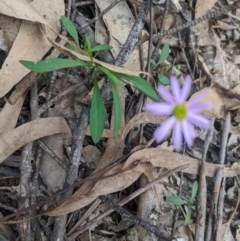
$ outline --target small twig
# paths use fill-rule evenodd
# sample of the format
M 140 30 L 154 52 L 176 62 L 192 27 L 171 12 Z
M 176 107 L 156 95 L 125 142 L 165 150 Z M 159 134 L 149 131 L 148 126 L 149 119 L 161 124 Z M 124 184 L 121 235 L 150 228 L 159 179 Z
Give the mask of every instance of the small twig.
M 181 49 L 183 58 L 184 58 L 184 60 L 186 63 L 190 74 L 192 78 L 194 77 L 193 74 L 192 70 L 185 52 L 185 48 L 184 48 L 181 36 L 181 32 L 179 31 L 178 30 L 179 45 Z M 176 26 L 178 26 L 177 20 L 176 22 Z
M 224 200 L 225 190 L 225 183 L 226 179 L 225 176 L 222 180 L 222 183 L 219 195 L 217 210 L 217 220 L 215 220 L 216 224 L 216 234 L 215 232 L 216 241 L 221 240 L 222 238 L 221 229 L 222 229 L 223 209 Z M 225 120 L 221 138 L 220 152 L 219 155 L 219 163 L 221 164 L 225 164 L 226 148 L 228 140 L 228 136 L 230 128 L 231 118 L 230 113 L 227 113 Z
M 153 7 L 152 0 L 150 0 L 150 26 L 149 33 L 148 50 L 148 57 L 147 61 L 146 72 L 150 73 L 151 75 L 151 61 L 152 47 L 152 43 L 153 27 Z M 139 144 L 142 144 L 143 140 L 143 125 L 140 125 Z M 144 95 L 142 104 L 143 106 L 146 100 L 146 97 Z M 149 76 L 147 76 L 147 82 L 149 82 Z
M 205 161 L 207 152 L 213 136 L 213 132 L 214 130 L 213 126 L 215 119 L 212 119 L 211 124 L 211 128 L 209 132 L 207 134 L 204 145 L 204 151 L 202 157 L 199 174 L 199 186 L 197 202 L 197 216 L 196 221 L 195 240 L 198 241 L 204 241 L 205 225 L 206 213 L 207 193 L 207 188 L 205 172 Z
M 53 158 L 66 172 L 67 170 L 67 165 L 63 160 L 59 158 L 51 148 L 46 145 L 43 141 L 39 140 L 38 142 L 39 146 Z
M 228 140 L 228 135 L 229 133 L 231 120 L 230 113 L 228 113 L 225 119 L 223 131 L 222 130 L 221 142 L 219 158 L 219 164 L 223 164 L 225 163 L 226 149 L 227 144 Z
M 163 33 L 167 17 L 169 9 L 169 1 L 171 0 L 166 0 L 165 4 L 163 17 L 161 23 L 161 25 L 159 33 L 161 35 Z M 153 54 L 152 52 L 152 56 L 151 58 L 155 60 L 155 62 L 158 56 L 158 51 L 160 47 L 162 41 L 162 37 L 163 36 L 159 37 L 155 48 L 154 49 Z
M 143 227 L 149 231 L 157 235 L 158 237 L 168 241 L 172 241 L 174 238 L 173 236 L 168 234 L 165 230 L 151 224 L 135 216 L 125 209 L 118 205 L 114 203 L 108 198 L 106 196 L 103 196 L 99 197 L 103 202 L 107 204 L 113 209 L 120 214 L 122 218 L 124 221 L 129 220 L 135 224 L 139 225 Z
M 214 179 L 213 198 L 211 199 L 209 216 L 208 217 L 208 227 L 206 231 L 206 235 L 205 237 L 206 241 L 212 241 L 213 233 L 215 233 L 216 229 L 215 225 L 216 226 L 214 221 L 217 220 L 217 204 L 219 195 L 219 191 L 221 186 L 221 182 L 223 174 L 223 166 L 216 171 L 216 174 Z
M 87 23 L 81 26 L 78 30 L 79 31 L 83 30 L 85 28 L 93 23 L 100 18 L 110 10 L 114 7 L 120 2 L 123 0 L 116 0 L 116 1 L 110 4 L 107 8 L 102 11 L 101 12 L 100 14 Z
M 130 55 L 136 46 L 135 45 L 138 40 L 138 36 L 139 36 L 141 30 L 143 29 L 146 17 L 150 9 L 150 1 L 148 0 L 144 0 L 142 6 L 135 22 L 128 36 L 124 45 L 115 61 L 115 65 L 121 67 L 126 63 Z
M 92 0 L 88 1 L 87 1 L 75 3 L 76 4 L 73 6 L 78 7 L 89 5 L 94 3 L 94 1 L 90 1 Z
M 37 115 L 40 116 L 49 108 L 54 104 L 58 102 L 60 99 L 69 94 L 72 92 L 73 92 L 78 88 L 87 83 L 89 81 L 86 79 L 82 81 L 77 84 L 72 86 L 65 90 L 63 92 L 56 96 L 51 99 L 42 105 L 37 111 Z
M 219 15 L 224 14 L 228 11 L 230 10 L 225 8 L 221 8 L 215 11 L 209 12 L 209 13 L 198 18 L 194 20 L 184 24 L 177 27 L 172 28 L 166 31 L 161 32 L 163 33 L 154 34 L 153 37 L 154 38 L 158 38 L 166 35 L 170 35 L 179 31 L 181 31 L 185 29 L 196 25 L 197 24 L 215 17 Z M 148 40 L 148 35 L 144 35 L 136 44 L 136 47 L 140 45 L 146 41 Z
M 223 240 L 225 240 L 224 238 L 227 230 L 229 226 L 232 221 L 233 218 L 237 211 L 240 201 L 240 190 L 238 187 L 238 195 L 237 202 L 233 211 L 231 214 L 227 223 L 226 226 L 223 237 Z
M 73 133 L 73 137 L 71 154 L 70 156 L 69 167 L 67 173 L 66 179 L 64 185 L 64 189 L 68 189 L 69 190 L 62 195 L 64 199 L 68 197 L 72 194 L 72 189 L 68 188 L 74 183 L 77 178 L 81 155 L 82 148 L 86 130 L 88 125 L 89 110 L 89 106 L 84 106 L 81 113 L 78 123 Z M 67 219 L 67 215 L 63 215 L 56 218 L 54 225 L 52 241 L 56 240 L 63 240 L 63 238 L 65 234 L 65 228 Z

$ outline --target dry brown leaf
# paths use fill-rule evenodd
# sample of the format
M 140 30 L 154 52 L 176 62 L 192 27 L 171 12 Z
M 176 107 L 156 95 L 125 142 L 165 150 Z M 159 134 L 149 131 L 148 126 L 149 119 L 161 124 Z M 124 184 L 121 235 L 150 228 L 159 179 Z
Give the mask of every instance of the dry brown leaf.
M 50 216 L 55 216 L 62 215 L 83 207 L 95 200 L 98 196 L 116 192 L 124 189 L 133 183 L 144 171 L 147 166 L 144 164 L 138 165 L 138 168 L 134 167 L 134 170 L 131 168 L 128 170 L 121 172 L 122 170 L 123 164 L 118 164 L 120 165 L 115 166 L 103 176 L 111 175 L 111 176 L 98 182 L 91 186 L 92 190 L 86 190 L 86 192 L 82 189 L 80 189 L 71 197 L 65 202 L 61 205 L 55 209 L 44 214 Z M 78 191 L 81 190 L 81 192 Z
M 146 149 L 138 151 L 131 155 L 126 162 L 122 170 L 127 169 L 133 165 L 133 163 L 135 163 L 140 160 L 141 163 L 150 163 L 155 167 L 163 167 L 171 170 L 172 169 L 176 168 L 177 166 L 189 164 L 188 168 L 184 169 L 183 172 L 189 173 L 197 175 L 199 171 L 199 160 L 186 156 L 184 156 L 180 154 L 167 151 L 160 148 L 148 148 L 150 149 Z M 223 165 L 214 164 L 210 163 L 206 163 L 206 171 L 205 175 L 213 178 L 217 169 Z M 239 175 L 240 171 L 232 170 L 229 168 L 225 167 L 224 172 L 224 176 L 233 177 L 231 176 Z
M 0 149 L 1 156 L 0 157 L 0 163 L 2 162 L 15 151 L 29 142 L 39 139 L 43 137 L 52 135 L 60 133 L 66 133 L 71 135 L 71 131 L 66 122 L 64 118 L 58 117 L 54 117 L 52 118 L 44 118 L 35 120 L 22 125 L 12 130 L 3 133 L 0 137 L 1 138 Z
M 113 47 L 111 51 L 115 59 L 118 55 L 129 34 L 134 23 L 134 18 L 129 8 L 127 3 L 124 1 L 122 1 L 119 3 L 113 8 L 105 14 L 103 16 L 103 20 L 105 24 L 109 34 L 109 42 L 108 44 Z M 95 2 L 101 11 L 102 11 L 108 7 L 108 6 L 114 2 L 114 0 L 104 0 L 106 1 L 99 0 L 95 0 Z M 94 33 L 98 35 L 98 32 Z
M 38 8 L 35 8 L 25 0 L 14 0 L 10 1 L 6 0 L 1 0 L 0 3 L 0 13 L 10 16 L 15 18 L 22 19 L 30 21 L 37 22 L 45 24 L 48 24 L 41 14 L 41 9 L 35 10 Z M 39 1 L 41 5 L 44 1 Z
M 15 18 L 0 14 L 0 24 L 2 31 L 3 29 L 4 34 L 4 38 L 7 45 L 8 46 L 8 50 L 10 50 L 16 38 L 19 31 L 20 25 L 21 27 L 22 20 L 18 19 L 15 19 Z
M 221 117 L 221 109 L 223 105 L 223 102 L 217 91 L 217 90 L 215 87 L 211 88 L 212 87 L 207 87 L 195 93 L 191 96 L 190 100 L 195 98 L 201 95 L 207 94 L 205 95 L 203 102 L 206 103 L 211 103 L 212 105 L 212 109 L 208 111 L 203 112 L 203 113 L 206 117 L 211 118 L 215 116 L 219 117 L 220 115 Z
M 46 215 L 53 216 L 62 215 L 74 211 L 87 205 L 94 200 L 99 196 L 119 191 L 124 189 L 133 183 L 141 174 L 145 172 L 146 168 L 152 167 L 161 167 L 165 168 L 170 169 L 176 168 L 177 166 L 184 165 L 188 164 L 190 166 L 182 171 L 184 172 L 197 175 L 199 171 L 199 167 L 200 161 L 193 158 L 176 153 L 169 152 L 164 150 L 160 148 L 151 148 L 138 151 L 129 157 L 125 164 L 119 164 L 115 166 L 109 171 L 104 174 L 104 176 L 109 176 L 108 178 L 100 180 L 94 185 L 88 187 L 88 189 L 80 189 L 71 197 L 65 202 L 61 205 L 55 209 L 46 213 Z M 206 163 L 206 176 L 214 177 L 217 169 L 223 166 L 218 164 Z M 224 167 L 224 177 L 232 177 L 240 174 L 240 171 L 229 169 L 231 168 Z
M 56 37 L 55 33 L 47 27 L 44 35 L 42 32 L 39 25 L 29 21 L 37 21 L 46 24 L 51 25 L 55 30 L 60 30 L 60 24 L 59 22 L 60 16 L 64 14 L 64 3 L 60 1 L 56 0 L 50 1 L 39 1 L 33 0 L 30 4 L 27 2 L 22 0 L 20 1 L 0 1 L 0 9 L 1 13 L 12 16 L 22 18 L 28 20 L 23 20 L 18 34 L 10 51 L 7 58 L 4 63 L 0 72 L 1 77 L 0 82 L 1 87 L 0 90 L 0 97 L 4 96 L 11 88 L 23 78 L 26 74 L 30 72 L 29 70 L 19 63 L 19 60 L 24 60 L 39 61 L 45 54 L 49 50 L 51 46 L 46 37 L 47 36 L 51 39 L 55 39 Z M 34 9 L 37 9 L 37 14 L 36 12 Z
M 165 120 L 168 118 L 164 116 L 155 116 L 147 112 L 143 112 L 136 115 L 129 121 L 125 127 L 123 132 L 122 135 L 122 140 L 125 139 L 126 136 L 131 129 L 136 126 L 142 124 L 152 123 L 153 124 L 160 124 Z
M 199 36 L 199 43 L 198 41 L 199 46 L 211 45 L 213 41 L 212 40 L 212 36 L 213 32 L 211 28 L 209 28 L 210 24 L 209 25 L 209 21 L 204 21 L 196 25 L 196 27 L 195 27 Z M 210 11 L 214 5 L 217 1 L 218 0 L 197 0 L 195 10 L 195 18 L 198 18 L 210 12 Z
M 9 131 L 15 128 L 23 103 L 25 99 L 25 95 L 26 94 L 22 95 L 14 105 L 12 105 L 8 103 L 6 103 L 4 107 L 0 113 L 0 134 L 5 133 L 3 132 Z

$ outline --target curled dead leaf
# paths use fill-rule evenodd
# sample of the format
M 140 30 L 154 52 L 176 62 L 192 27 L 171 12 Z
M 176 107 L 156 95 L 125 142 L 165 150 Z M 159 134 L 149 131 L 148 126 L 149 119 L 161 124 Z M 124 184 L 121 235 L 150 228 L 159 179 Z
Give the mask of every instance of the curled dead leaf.
M 1 154 L 0 159 L 0 163 L 2 162 L 15 151 L 21 147 L 32 141 L 39 139 L 43 137 L 52 135 L 60 133 L 66 133 L 71 135 L 71 131 L 64 118 L 60 117 L 52 117 L 50 118 L 44 118 L 31 121 L 16 128 L 3 133 L 0 137 L 1 140 L 0 145 L 0 152 Z

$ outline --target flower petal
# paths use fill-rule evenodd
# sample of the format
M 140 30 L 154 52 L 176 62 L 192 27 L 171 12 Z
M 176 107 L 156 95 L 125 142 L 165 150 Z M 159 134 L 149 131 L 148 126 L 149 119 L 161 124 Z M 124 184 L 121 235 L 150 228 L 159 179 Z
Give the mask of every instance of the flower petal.
M 180 151 L 182 146 L 182 135 L 181 126 L 180 122 L 176 122 L 174 129 L 174 146 L 176 151 Z
M 204 98 L 209 95 L 209 91 L 204 91 L 203 93 L 198 95 L 198 96 L 194 98 L 189 100 L 188 103 L 189 107 L 193 106 L 200 103 L 204 102 Z
M 191 136 L 192 139 L 195 139 L 197 136 L 197 134 L 193 125 L 192 124 L 188 122 L 188 125 L 189 131 L 188 131 L 190 136 Z
M 158 86 L 158 91 L 161 97 L 167 102 L 171 104 L 175 103 L 174 102 L 174 99 L 172 95 L 167 89 L 167 88 L 161 85 Z
M 194 125 L 199 127 L 202 128 L 206 129 L 210 129 L 211 125 L 210 120 L 209 120 L 206 118 L 200 115 L 192 113 L 188 113 L 187 120 Z
M 158 143 L 163 141 L 168 135 L 171 131 L 176 121 L 176 118 L 175 117 L 171 117 L 164 122 L 163 123 L 160 127 L 158 127 L 154 133 L 154 138 Z
M 183 87 L 182 88 L 180 96 L 180 101 L 182 102 L 187 100 L 185 99 L 187 99 L 191 88 L 192 80 L 190 75 L 187 75 L 185 79 L 185 83 Z
M 152 102 L 154 103 L 150 103 L 146 104 L 145 109 L 150 112 L 154 115 L 171 115 L 173 110 L 173 107 L 171 105 L 164 103 Z
M 189 105 L 187 102 L 187 105 L 190 112 L 194 114 L 198 114 L 205 110 L 208 110 L 212 108 L 214 106 L 210 103 L 198 103 Z
M 187 147 L 191 147 L 193 144 L 193 140 L 194 140 L 192 131 L 193 129 L 191 124 L 186 121 L 182 121 L 181 124 L 182 130 L 184 137 L 185 140 L 187 145 L 189 146 Z
M 174 98 L 175 96 L 175 101 L 178 103 L 180 103 L 180 87 L 178 79 L 174 76 L 171 76 L 170 79 L 172 91 Z

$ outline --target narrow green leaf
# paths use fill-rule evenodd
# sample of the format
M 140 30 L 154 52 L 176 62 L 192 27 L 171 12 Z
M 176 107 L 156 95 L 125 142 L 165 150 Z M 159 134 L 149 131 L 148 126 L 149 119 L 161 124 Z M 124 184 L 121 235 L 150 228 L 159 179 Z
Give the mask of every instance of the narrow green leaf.
M 93 62 L 93 58 L 91 45 L 91 41 L 89 40 L 91 40 L 91 36 L 86 36 L 85 40 L 84 47 L 85 52 L 87 52 L 90 58 L 91 62 Z
M 188 208 L 188 209 L 185 220 L 184 225 L 190 224 L 189 223 L 191 218 L 191 214 L 192 212 L 190 208 Z
M 156 64 L 155 60 L 151 59 L 150 61 L 155 68 L 157 67 L 157 62 Z
M 115 82 L 110 79 L 110 83 L 112 88 L 113 98 L 114 114 L 114 138 L 116 138 L 121 126 L 122 112 L 121 102 L 117 89 Z
M 89 64 L 85 62 L 80 60 L 64 59 L 58 59 L 54 58 L 49 60 L 36 62 L 22 60 L 18 61 L 27 68 L 37 73 L 41 73 L 50 72 L 55 70 L 59 70 L 59 69 L 75 67 L 82 66 L 88 67 L 89 65 Z
M 167 44 L 163 46 L 159 60 L 157 63 L 157 65 L 159 65 L 165 61 L 169 55 L 170 50 L 169 49 L 169 44 L 168 46 Z
M 79 47 L 79 42 L 78 35 L 77 31 L 72 21 L 65 16 L 61 16 L 61 20 L 63 24 L 63 25 L 69 34 L 70 34 L 77 44 Z
M 109 45 L 105 44 L 101 44 L 99 45 L 98 45 L 92 48 L 91 51 L 93 52 L 105 50 L 109 50 L 113 48 Z
M 102 66 L 98 65 L 97 68 L 99 69 L 108 76 L 109 80 L 110 79 L 115 83 L 121 87 L 124 87 L 124 85 L 121 80 L 117 77 L 117 75 L 106 68 Z
M 177 196 L 169 196 L 165 199 L 170 203 L 171 203 L 175 205 L 183 205 L 187 203 L 179 197 Z
M 189 206 L 195 211 L 196 210 L 196 206 Z
M 194 181 L 192 188 L 191 197 L 189 202 L 193 203 L 191 202 L 193 202 L 198 190 L 198 182 L 196 181 Z
M 168 78 L 158 73 L 158 80 L 160 84 L 165 85 L 169 85 L 170 82 Z
M 156 64 L 155 60 L 151 59 L 150 61 L 156 69 L 157 66 L 157 62 Z M 144 61 L 148 61 L 148 58 L 147 57 L 143 57 L 142 60 Z
M 124 79 L 130 83 L 137 89 L 144 94 L 150 98 L 155 101 L 159 101 L 159 97 L 156 92 L 153 88 L 151 84 L 145 80 L 140 77 L 136 76 L 131 76 L 123 74 L 118 73 L 114 73 L 120 78 L 122 78 Z
M 95 74 L 94 72 L 94 90 L 91 104 L 90 115 L 90 128 L 92 139 L 95 144 L 99 141 L 102 135 L 104 129 L 105 121 L 105 110 L 102 97 L 100 93 L 100 92 Z
M 149 59 L 147 57 L 143 57 L 142 60 L 143 61 L 147 61 Z
M 65 47 L 69 49 L 78 53 L 81 53 L 77 48 L 69 44 L 68 43 Z

